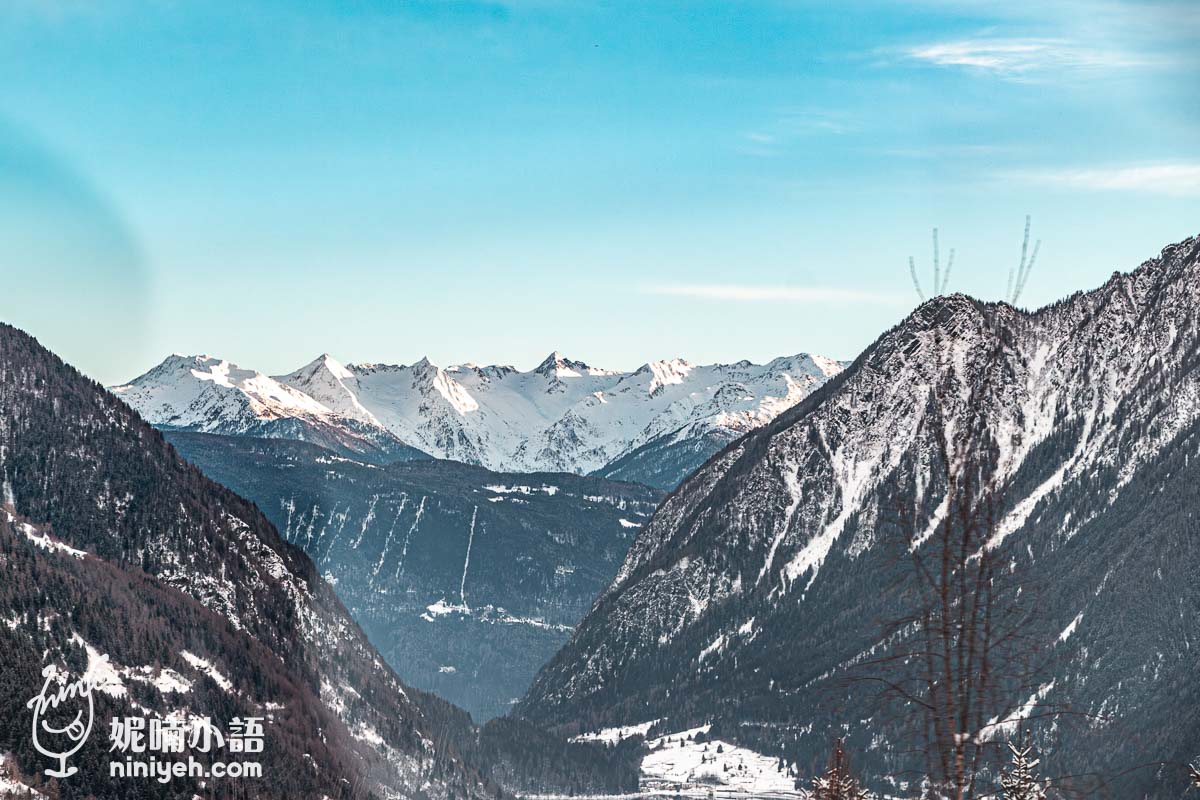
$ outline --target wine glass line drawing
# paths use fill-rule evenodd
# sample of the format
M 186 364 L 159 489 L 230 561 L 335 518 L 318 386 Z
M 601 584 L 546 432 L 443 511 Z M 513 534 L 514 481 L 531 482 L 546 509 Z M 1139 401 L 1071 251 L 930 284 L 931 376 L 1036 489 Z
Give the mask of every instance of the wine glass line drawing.
M 49 758 L 59 760 L 56 765 L 43 771 L 50 777 L 65 778 L 75 774 L 79 769 L 75 766 L 67 766 L 67 759 L 79 751 L 87 741 L 94 723 L 94 702 L 92 696 L 95 684 L 85 676 L 69 682 L 53 663 L 42 670 L 44 681 L 41 691 L 27 702 L 27 708 L 32 709 L 32 741 L 36 750 Z M 64 716 L 75 710 L 74 716 L 64 725 L 58 720 L 52 722 L 46 718 L 49 712 L 57 712 L 62 705 Z M 62 742 L 65 746 L 55 747 L 56 742 Z

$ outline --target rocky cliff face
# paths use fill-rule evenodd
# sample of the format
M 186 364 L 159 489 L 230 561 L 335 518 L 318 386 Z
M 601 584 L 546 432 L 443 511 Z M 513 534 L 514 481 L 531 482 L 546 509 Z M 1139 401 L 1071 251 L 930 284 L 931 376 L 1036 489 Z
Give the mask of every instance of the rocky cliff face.
M 937 476 L 936 440 L 977 436 L 983 474 L 997 487 L 1000 504 L 989 546 L 1003 549 L 1022 585 L 1038 599 L 1024 631 L 1041 643 L 1046 662 L 1035 684 L 1020 687 L 1015 714 L 1038 705 L 1071 710 L 1036 728 L 1051 772 L 1110 775 L 1118 796 L 1172 797 L 1183 789 L 1179 769 L 1137 768 L 1148 762 L 1193 759 L 1200 736 L 1200 668 L 1192 623 L 1200 612 L 1200 586 L 1195 579 L 1200 442 L 1200 240 L 1190 239 L 1097 289 L 1030 313 L 957 295 L 933 299 L 876 342 L 852 366 L 774 422 L 730 445 L 672 493 L 641 532 L 615 580 L 561 653 L 545 668 L 516 712 L 569 732 L 667 717 L 681 729 L 703 722 L 763 752 L 783 752 L 809 775 L 817 772 L 831 736 L 844 731 L 877 781 L 913 766 L 904 754 L 916 741 L 911 715 L 882 707 L 857 665 L 883 658 L 896 643 L 884 637 L 885 625 L 904 614 L 907 547 L 896 522 L 898 507 L 912 510 L 921 542 L 946 523 L 946 486 Z

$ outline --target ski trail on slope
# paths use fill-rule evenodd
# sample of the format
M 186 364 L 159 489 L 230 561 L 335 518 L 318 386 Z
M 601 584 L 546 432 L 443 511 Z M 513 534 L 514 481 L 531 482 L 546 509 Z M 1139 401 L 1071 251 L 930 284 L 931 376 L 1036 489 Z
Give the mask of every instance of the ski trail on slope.
M 759 585 L 773 565 L 779 546 L 787 536 L 793 519 L 802 499 L 802 491 L 799 479 L 796 471 L 789 462 L 785 461 L 780 476 L 788 492 L 789 500 L 782 523 L 776 532 L 755 582 L 755 586 Z
M 388 553 L 394 532 L 407 503 L 408 498 L 407 493 L 402 493 L 401 502 L 395 518 L 388 532 L 379 560 L 375 566 L 372 573 L 370 584 L 373 587 L 375 579 L 378 575 L 382 567 Z
M 298 544 L 300 538 L 305 525 L 307 521 L 307 512 L 302 511 L 296 520 L 296 526 L 292 533 L 292 538 L 289 540 L 294 544 Z
M 349 514 L 352 505 L 348 503 L 347 509 L 339 515 L 340 522 L 338 527 L 330 541 L 322 558 L 322 564 L 327 563 L 335 544 L 344 530 Z
M 465 583 L 469 566 L 471 551 L 473 543 L 478 506 L 475 505 L 472 516 L 470 526 L 469 536 L 460 588 L 460 600 L 462 607 L 468 611 L 470 610 L 465 598 Z
M 291 527 L 292 519 L 295 509 L 294 495 L 287 501 L 280 500 L 281 508 L 287 510 L 287 520 L 285 530 L 285 540 L 291 541 Z
M 380 495 L 374 495 L 370 502 L 367 514 L 364 518 L 358 537 L 351 547 L 356 550 L 361 543 L 366 531 L 370 524 L 374 520 L 375 514 L 375 508 Z
M 337 516 L 338 504 L 335 502 L 335 506 L 326 519 L 325 523 L 318 535 L 317 540 L 313 548 L 313 552 L 320 550 L 320 546 L 325 537 L 330 525 L 335 521 Z
M 306 532 L 307 539 L 306 537 L 305 551 L 308 552 L 311 547 L 312 541 L 312 536 L 315 523 L 320 514 L 319 505 L 314 505 L 311 517 L 310 517 Z
M 427 497 L 422 496 L 415 518 L 406 535 L 394 579 L 398 579 L 402 573 L 411 537 L 416 530 L 422 517 Z

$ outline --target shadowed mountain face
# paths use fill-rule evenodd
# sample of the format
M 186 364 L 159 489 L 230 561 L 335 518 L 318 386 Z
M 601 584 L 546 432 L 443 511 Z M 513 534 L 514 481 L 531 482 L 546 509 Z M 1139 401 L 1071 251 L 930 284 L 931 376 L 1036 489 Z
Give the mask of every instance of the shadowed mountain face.
M 287 798 L 328 796 L 481 797 L 493 793 L 485 780 L 463 762 L 445 731 L 464 715 L 399 683 L 305 555 L 282 539 L 254 505 L 201 475 L 122 403 L 10 326 L 0 326 L 0 616 L 0 629 L 0 752 L 12 752 L 25 775 L 38 773 L 48 765 L 30 746 L 28 699 L 38 694 L 43 666 L 54 665 L 74 675 L 97 675 L 97 729 L 79 757 L 80 774 L 61 783 L 62 797 L 193 797 L 196 781 L 115 785 L 107 776 L 109 720 L 115 715 L 197 715 L 225 721 L 241 715 L 265 717 L 264 780 L 254 785 L 254 796 Z M 246 787 L 217 786 L 215 791 L 242 791 Z
M 726 429 L 711 429 L 704 431 L 695 431 L 690 426 L 656 438 L 618 458 L 593 474 L 614 480 L 633 481 L 668 491 L 679 485 L 687 476 L 694 472 L 710 458 L 745 432 Z
M 307 552 L 394 669 L 410 683 L 435 692 L 470 711 L 478 721 L 502 714 L 525 692 L 537 670 L 565 643 L 573 628 L 612 579 L 636 533 L 652 511 L 661 494 L 644 486 L 558 473 L 509 475 L 448 461 L 424 461 L 382 466 L 353 461 L 306 443 L 173 432 L 166 435 L 179 451 L 208 475 L 255 501 L 289 541 Z
M 641 531 L 617 577 L 517 708 L 518 715 L 572 732 L 668 717 L 671 730 L 714 721 L 713 731 L 769 754 L 782 752 L 806 775 L 820 771 L 832 736 L 846 734 L 859 766 L 881 787 L 884 776 L 919 774 L 920 716 L 908 705 L 882 701 L 876 678 L 906 638 L 885 638 L 885 626 L 911 612 L 911 561 L 896 509 L 904 509 L 922 542 L 946 525 L 947 486 L 938 476 L 938 440 L 959 441 L 972 430 L 981 473 L 999 492 L 990 546 L 1001 552 L 1029 610 L 1020 623 L 1036 668 L 995 707 L 997 741 L 1028 717 L 1048 775 L 1066 776 L 1064 785 L 1093 790 L 1104 780 L 1113 797 L 1177 798 L 1185 786 L 1184 762 L 1200 754 L 1200 651 L 1194 644 L 1200 597 L 1195 571 L 1200 540 L 1200 240 L 1190 239 L 1099 288 L 1031 313 L 955 295 L 931 300 L 882 337 L 848 369 L 778 420 L 729 446 L 678 487 Z

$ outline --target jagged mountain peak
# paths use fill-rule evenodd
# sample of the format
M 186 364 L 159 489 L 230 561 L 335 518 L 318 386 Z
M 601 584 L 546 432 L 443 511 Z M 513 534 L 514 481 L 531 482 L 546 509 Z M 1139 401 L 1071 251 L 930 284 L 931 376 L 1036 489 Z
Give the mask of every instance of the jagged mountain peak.
M 294 372 L 275 378 L 279 383 L 308 396 L 320 404 L 331 418 L 342 417 L 372 426 L 378 426 L 378 419 L 358 401 L 356 394 L 358 382 L 355 372 L 326 353 Z
M 583 362 L 570 359 L 559 351 L 555 350 L 546 357 L 535 369 L 535 373 L 551 378 L 578 377 L 589 374 L 608 374 L 603 370 L 595 369 Z
M 174 426 L 230 424 L 236 417 L 270 418 L 329 414 L 329 410 L 309 396 L 258 371 L 241 367 L 227 360 L 207 355 L 184 356 L 172 355 L 148 372 L 112 390 L 136 408 L 154 403 L 162 423 Z
M 776 371 L 798 369 L 810 374 L 818 374 L 828 377 L 840 373 L 850 362 L 844 362 L 818 355 L 806 353 L 799 353 L 791 356 L 784 356 L 773 359 L 765 365 L 768 370 Z
M 336 361 L 319 359 L 289 375 L 271 377 L 212 356 L 175 356 L 126 384 L 110 390 L 155 425 L 162 428 L 259 437 L 297 439 L 317 443 L 337 451 L 383 461 L 428 457 L 422 452 L 407 445 L 386 429 L 358 402 L 355 394 L 356 378 L 349 370 L 337 369 Z
M 656 374 L 678 374 L 685 375 L 693 369 L 693 365 L 685 359 L 676 357 L 677 358 L 663 359 L 645 363 L 636 370 L 635 374 L 655 373 Z
M 644 364 L 635 371 L 634 377 L 648 377 L 649 381 L 645 386 L 645 390 L 649 393 L 653 393 L 669 385 L 677 385 L 682 384 L 693 370 L 693 365 L 681 358 L 655 361 Z
M 188 354 L 176 352 L 168 356 L 161 362 L 131 381 L 128 385 L 147 379 L 161 379 L 167 376 L 182 374 L 195 370 L 209 372 L 214 367 L 226 365 L 236 369 L 236 365 L 231 365 L 224 359 L 207 354 Z
M 151 381 L 184 381 L 191 377 L 223 386 L 256 385 L 272 391 L 271 383 L 279 380 L 259 371 L 241 366 L 233 361 L 209 354 L 190 354 L 174 353 L 154 367 L 126 384 L 115 388 L 123 390 Z M 316 369 L 323 360 L 319 359 L 296 373 Z
M 334 378 L 339 380 L 353 377 L 353 372 L 345 365 L 328 353 L 323 353 L 310 363 L 290 374 L 295 375 L 306 373 L 311 375 L 321 372 L 326 372 Z
M 188 365 L 219 363 L 226 363 L 225 359 L 206 353 L 190 353 L 175 352 L 166 358 L 159 366 L 176 366 L 180 367 Z
M 458 373 L 472 372 L 487 381 L 502 380 L 512 375 L 521 374 L 514 366 L 497 364 L 487 365 L 479 365 L 472 362 L 467 362 L 446 368 L 446 372 Z

